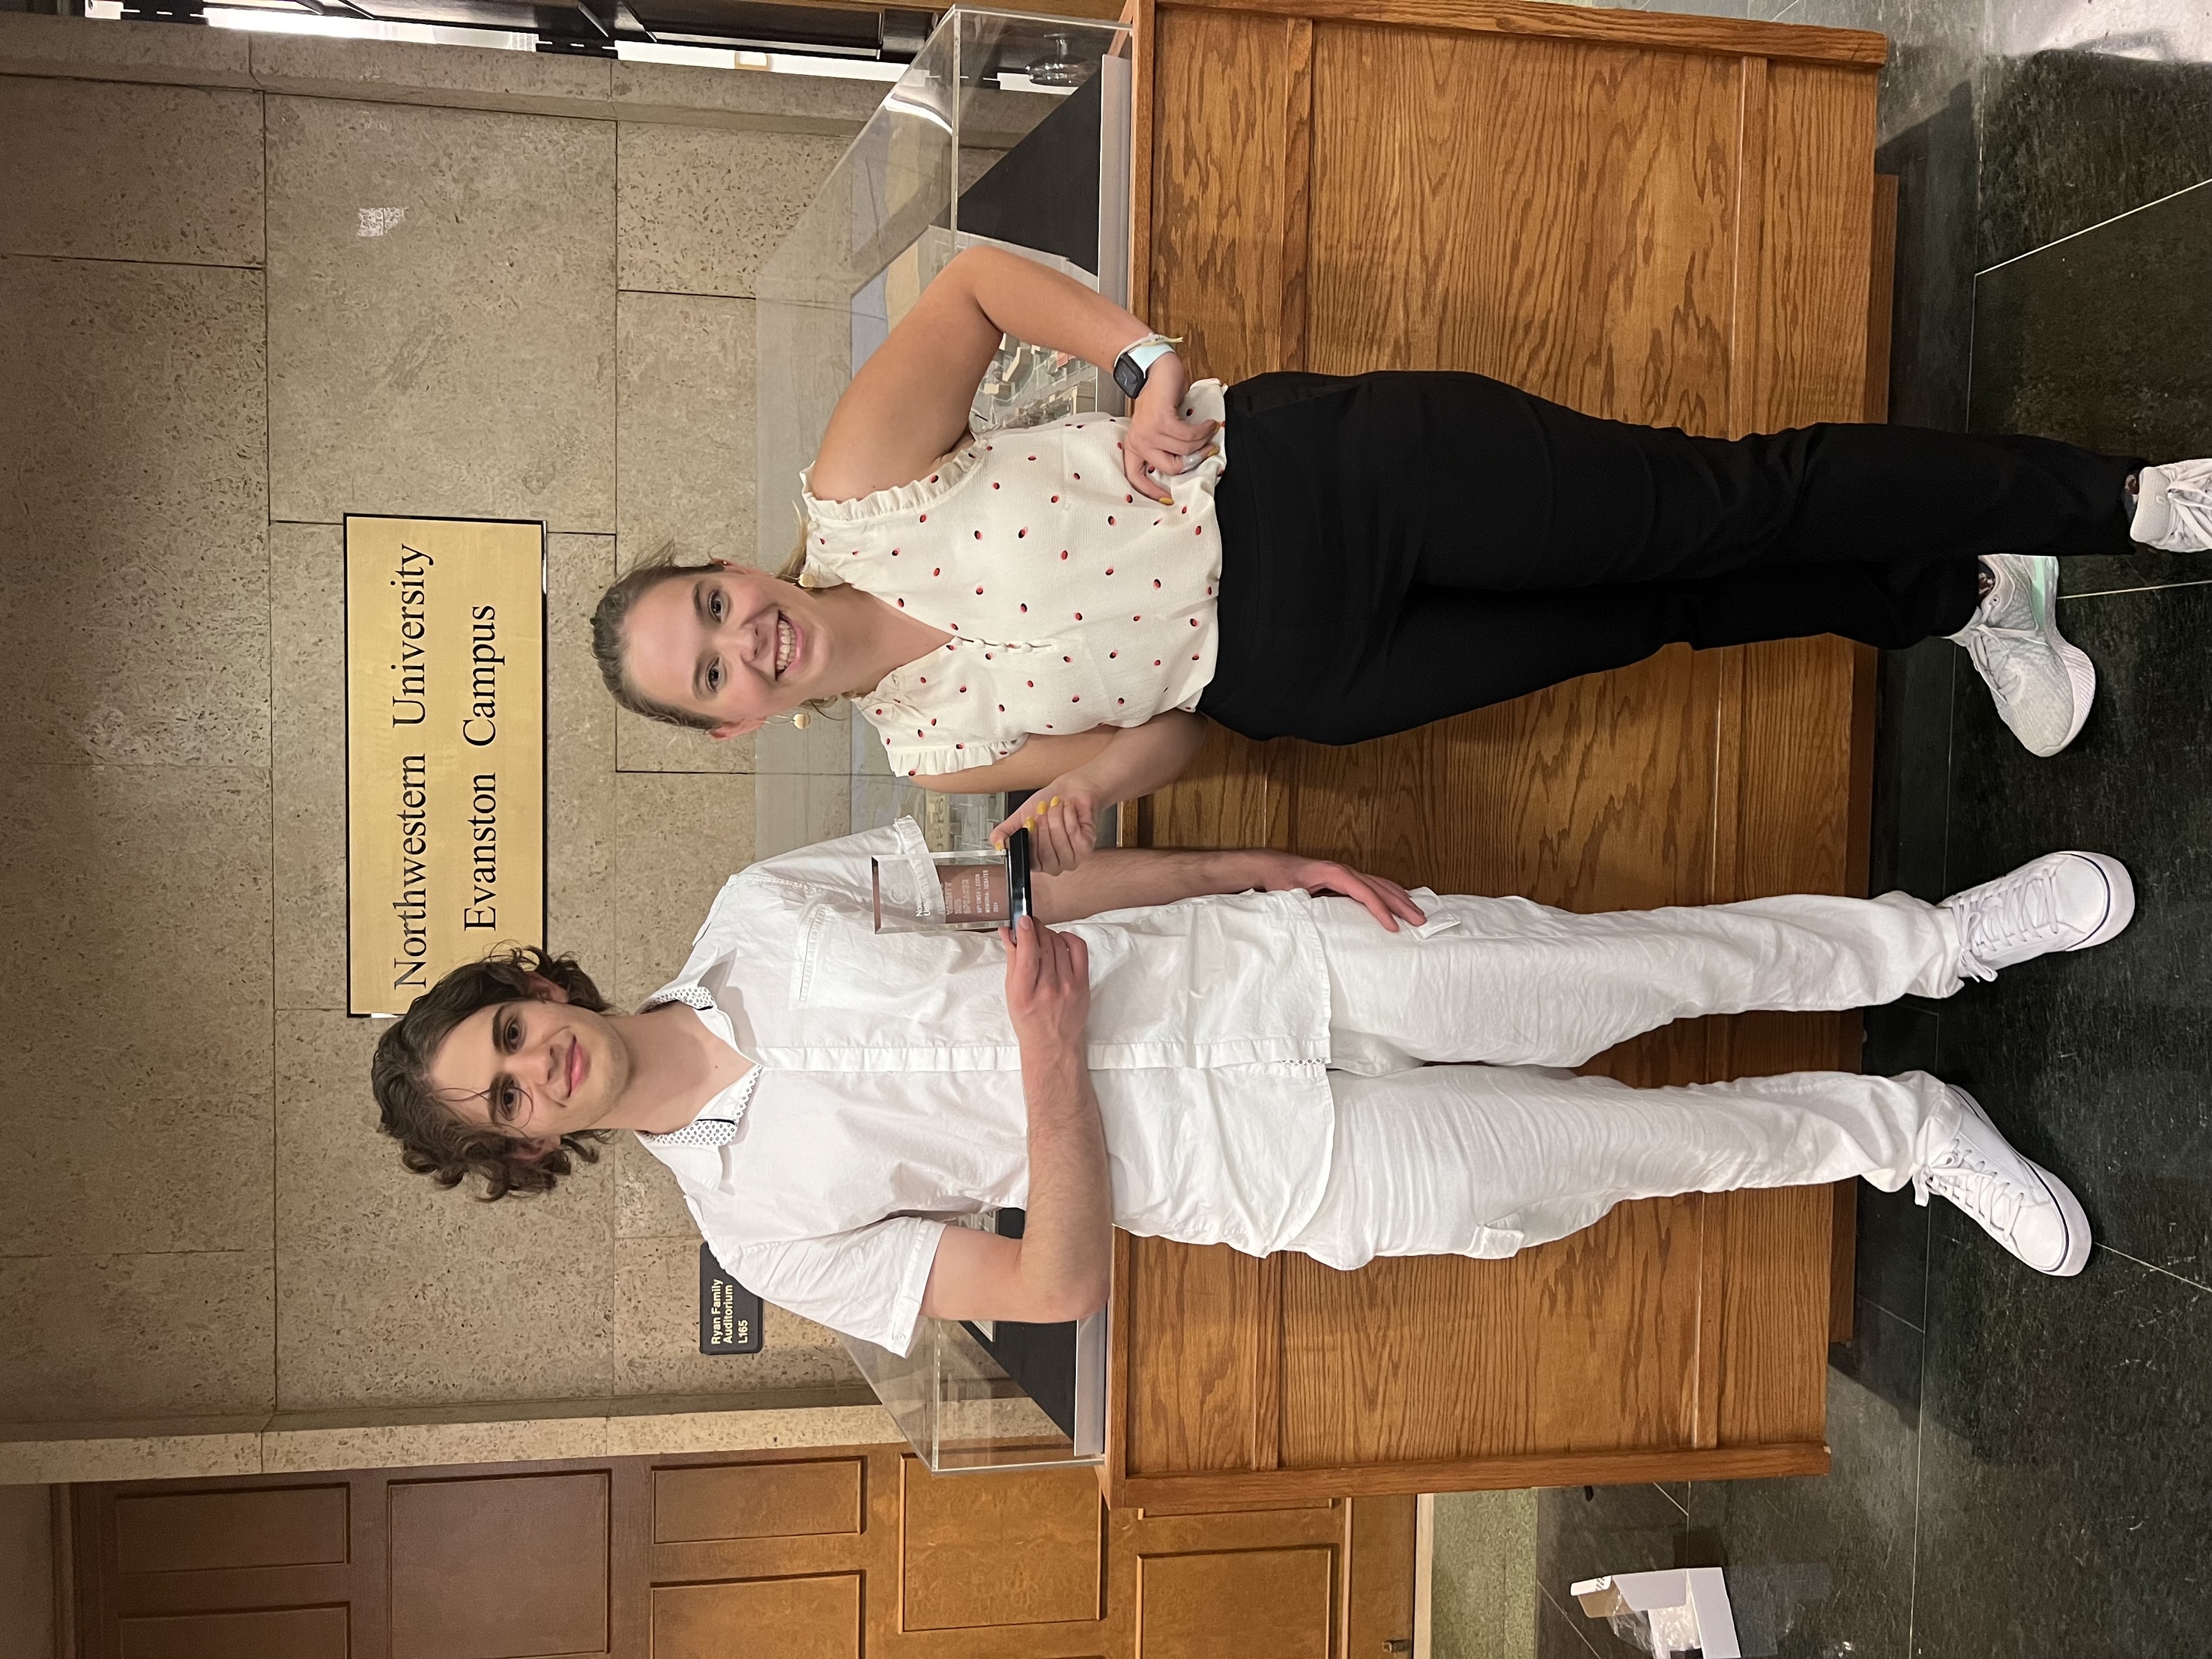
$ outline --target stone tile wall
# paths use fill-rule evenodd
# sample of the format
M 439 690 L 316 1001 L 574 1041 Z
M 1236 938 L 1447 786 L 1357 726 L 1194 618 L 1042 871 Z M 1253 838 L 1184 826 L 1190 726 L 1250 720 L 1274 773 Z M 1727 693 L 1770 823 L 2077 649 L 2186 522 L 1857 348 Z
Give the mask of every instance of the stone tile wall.
M 0 14 L 0 996 L 16 1031 L 0 1115 L 0 1432 L 22 1478 L 70 1478 L 65 1445 L 170 1444 L 164 1468 L 298 1462 L 383 1432 L 401 1461 L 461 1443 L 422 1414 L 456 1411 L 494 1455 L 518 1455 L 538 1419 L 598 1443 L 720 1443 L 732 1406 L 866 1397 L 827 1332 L 773 1313 L 762 1356 L 707 1360 L 696 1353 L 696 1231 L 665 1170 L 628 1138 L 547 1198 L 483 1206 L 407 1175 L 374 1127 L 365 1065 L 377 1028 L 345 1016 L 342 518 L 347 512 L 543 518 L 550 537 L 550 944 L 577 953 L 617 1000 L 636 1000 L 675 969 L 720 883 L 757 854 L 845 829 L 843 725 L 723 745 L 617 716 L 589 659 L 586 617 L 617 569 L 664 551 L 746 558 L 755 546 L 752 276 L 866 117 L 879 88 L 792 77 Z

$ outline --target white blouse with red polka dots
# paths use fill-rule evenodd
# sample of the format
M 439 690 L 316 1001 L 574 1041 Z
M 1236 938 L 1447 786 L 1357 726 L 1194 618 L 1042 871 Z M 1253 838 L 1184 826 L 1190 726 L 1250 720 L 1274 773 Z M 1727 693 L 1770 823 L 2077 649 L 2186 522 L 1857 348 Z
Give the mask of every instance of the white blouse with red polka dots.
M 1226 453 L 1212 456 L 1172 482 L 1172 505 L 1136 495 L 1121 468 L 1122 419 L 1087 413 L 1050 426 L 985 434 L 947 456 L 917 482 L 842 502 L 803 497 L 810 530 L 803 581 L 811 587 L 851 584 L 954 636 L 945 647 L 896 671 L 856 706 L 881 733 L 892 769 L 907 775 L 933 775 L 985 765 L 1014 752 L 1033 734 L 1073 734 L 1103 725 L 1133 727 L 1164 710 L 1193 708 L 1214 672 L 1220 553 L 1212 495 Z M 1223 387 L 1208 380 L 1192 386 L 1184 402 L 1191 419 L 1222 419 Z

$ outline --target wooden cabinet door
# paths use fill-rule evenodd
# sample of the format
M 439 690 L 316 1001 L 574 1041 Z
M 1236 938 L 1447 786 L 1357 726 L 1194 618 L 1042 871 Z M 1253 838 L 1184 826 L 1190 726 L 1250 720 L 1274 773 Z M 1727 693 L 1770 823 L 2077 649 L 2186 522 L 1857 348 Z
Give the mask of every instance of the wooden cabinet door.
M 1090 1470 L 934 1477 L 901 1446 L 78 1486 L 72 1494 L 79 1644 L 83 1659 L 1375 1659 L 1413 1633 L 1413 1499 L 1364 1498 L 1203 1510 L 1106 1510 Z

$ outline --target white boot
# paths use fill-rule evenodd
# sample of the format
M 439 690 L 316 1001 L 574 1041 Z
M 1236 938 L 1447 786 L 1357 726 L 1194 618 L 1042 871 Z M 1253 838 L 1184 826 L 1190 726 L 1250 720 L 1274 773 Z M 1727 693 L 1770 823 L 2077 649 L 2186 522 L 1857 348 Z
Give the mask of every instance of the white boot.
M 2067 851 L 2048 854 L 1992 881 L 1955 893 L 1940 902 L 1957 918 L 1962 940 L 1958 970 L 1962 978 L 1991 980 L 1998 970 L 2050 952 L 2083 950 L 2106 942 L 2127 927 L 2135 912 L 2135 893 L 2128 871 L 2118 860 L 2101 854 Z
M 2139 475 L 2137 503 L 2130 532 L 2132 540 L 2168 551 L 2193 552 L 2212 550 L 2212 459 L 2200 459 L 2147 467 Z
M 2055 1276 L 2077 1275 L 2087 1262 L 2092 1242 L 2085 1212 L 2066 1185 L 2009 1146 L 1972 1095 L 1953 1085 L 1951 1091 L 1963 1107 L 1960 1126 L 1952 1140 L 1912 1177 L 1917 1200 L 1924 1206 L 1931 1194 L 1942 1197 L 1963 1211 L 2017 1259 L 2037 1271 Z
M 1990 691 L 2001 718 L 2032 753 L 2045 757 L 2061 751 L 2078 733 L 2094 699 L 2095 672 L 2087 656 L 2061 636 L 2056 623 L 2057 561 L 2050 557 L 1995 554 L 1980 559 L 1992 585 L 1964 629 L 1948 637 L 1964 647 Z

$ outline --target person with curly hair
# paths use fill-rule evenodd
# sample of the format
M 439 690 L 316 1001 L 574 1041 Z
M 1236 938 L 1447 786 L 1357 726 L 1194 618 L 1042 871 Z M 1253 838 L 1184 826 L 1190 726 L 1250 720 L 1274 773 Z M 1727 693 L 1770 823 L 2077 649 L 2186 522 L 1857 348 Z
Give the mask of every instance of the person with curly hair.
M 875 933 L 870 861 L 921 855 L 921 831 L 909 821 L 759 861 L 725 885 L 681 974 L 635 1014 L 612 1013 L 574 962 L 530 950 L 453 970 L 382 1037 L 373 1065 L 376 1094 L 408 1166 L 449 1186 L 476 1177 L 486 1199 L 549 1191 L 608 1130 L 629 1128 L 672 1170 L 715 1256 L 754 1291 L 818 1322 L 903 1353 L 921 1316 L 1054 1322 L 1103 1304 L 1113 1228 L 1259 1254 L 1293 1249 L 1342 1269 L 1381 1255 L 1503 1255 L 1579 1231 L 1629 1198 L 1863 1178 L 1949 1199 L 2027 1266 L 2078 1273 L 2090 1249 L 2087 1218 L 2063 1182 L 2013 1150 L 1972 1097 L 1929 1076 L 1808 1073 L 1685 1087 L 1640 1088 L 1560 1070 L 1671 1019 L 1757 1009 L 1844 1009 L 1955 990 L 2035 956 L 2103 944 L 2133 915 L 2128 872 L 2107 856 L 2060 852 L 1940 902 L 1802 895 L 1714 906 L 1577 916 L 1514 898 L 1445 897 L 1288 853 L 1103 850 L 1071 874 L 1042 877 L 1019 935 Z M 947 1224 L 993 1206 L 1027 1209 L 1020 1240 Z
M 1037 868 L 1056 872 L 1087 856 L 1100 812 L 1174 780 L 1213 720 L 1246 736 L 1346 744 L 1401 731 L 1644 658 L 1674 641 L 1707 647 L 1832 633 L 1887 648 L 1944 635 L 1964 646 L 2014 733 L 2039 756 L 2066 747 L 2090 712 L 2094 668 L 2057 626 L 2059 557 L 2212 548 L 2212 459 L 2155 466 L 2045 439 L 1838 422 L 1725 440 L 1593 417 L 1473 373 L 1263 374 L 1231 386 L 1188 380 L 1176 343 L 1080 283 L 1001 249 L 974 248 L 954 258 L 852 378 L 801 485 L 802 542 L 781 576 L 733 563 L 640 565 L 612 585 L 593 617 L 593 647 L 610 690 L 634 711 L 727 738 L 843 697 L 875 728 L 892 770 L 935 791 L 1036 791 L 1018 817 L 1034 830 Z M 1092 412 L 1036 428 L 971 434 L 970 401 L 1006 334 L 1108 367 L 1133 401 L 1127 420 Z
M 483 1010 L 523 1000 L 554 997 L 583 1012 L 605 1014 L 611 1006 L 573 957 L 554 957 L 537 947 L 516 947 L 453 969 L 411 1004 L 406 1017 L 386 1030 L 372 1058 L 371 1079 L 384 1133 L 399 1141 L 404 1167 L 450 1189 L 476 1177 L 485 1200 L 549 1191 L 579 1163 L 597 1162 L 597 1146 L 618 1123 L 563 1132 L 546 1144 L 532 1144 L 504 1133 L 493 1113 L 482 1121 L 440 1097 L 430 1080 L 431 1059 L 453 1030 Z

